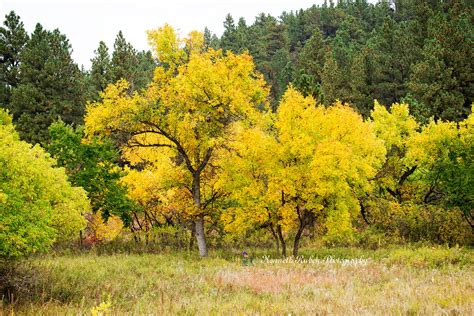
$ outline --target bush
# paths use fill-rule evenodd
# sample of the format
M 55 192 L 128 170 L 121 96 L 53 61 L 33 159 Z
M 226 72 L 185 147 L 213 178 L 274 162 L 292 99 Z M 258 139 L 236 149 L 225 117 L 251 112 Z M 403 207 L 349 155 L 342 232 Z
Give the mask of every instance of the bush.
M 401 204 L 391 202 L 383 204 L 380 204 L 370 210 L 370 218 L 375 230 L 369 230 L 368 234 L 377 232 L 384 232 L 385 235 L 401 241 L 410 242 L 428 241 L 439 244 L 448 244 L 452 246 L 457 244 L 466 245 L 472 244 L 473 240 L 472 229 L 463 216 L 461 211 L 457 208 L 445 209 L 441 207 L 432 205 L 419 205 L 408 203 Z

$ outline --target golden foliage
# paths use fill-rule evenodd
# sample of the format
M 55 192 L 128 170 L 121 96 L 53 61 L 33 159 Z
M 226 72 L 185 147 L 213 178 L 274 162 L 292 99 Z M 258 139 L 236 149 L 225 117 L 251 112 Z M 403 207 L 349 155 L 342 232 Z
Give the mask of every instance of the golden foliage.
M 266 129 L 255 127 L 246 128 L 241 126 L 232 145 L 237 154 L 229 157 L 223 162 L 229 188 L 242 210 L 232 210 L 231 215 L 225 214 L 222 219 L 227 223 L 226 229 L 231 231 L 248 229 L 248 225 L 240 224 L 247 222 L 263 224 L 269 220 L 287 230 L 297 227 L 299 218 L 308 212 L 316 213 L 325 210 L 330 210 L 333 215 L 328 218 L 327 227 L 334 234 L 351 232 L 351 215 L 358 212 L 358 196 L 370 191 L 372 187 L 368 179 L 374 176 L 383 163 L 385 150 L 382 142 L 376 138 L 372 123 L 363 121 L 360 115 L 346 105 L 337 103 L 330 107 L 318 106 L 311 97 L 304 97 L 291 86 L 284 95 L 275 115 L 269 114 L 272 124 Z
M 154 80 L 145 91 L 130 95 L 127 82 L 121 81 L 109 86 L 102 94 L 100 101 L 88 105 L 85 120 L 87 138 L 111 135 L 121 139 L 123 156 L 134 165 L 147 166 L 131 172 L 122 180 L 129 186 L 129 196 L 156 214 L 179 213 L 183 216 L 203 215 L 206 207 L 223 194 L 220 180 L 216 175 L 221 171 L 216 167 L 233 132 L 236 122 L 245 119 L 249 122 L 258 122 L 259 110 L 267 107 L 268 90 L 261 75 L 257 74 L 251 57 L 247 54 L 236 55 L 211 49 L 203 51 L 204 43 L 202 33 L 192 31 L 187 38 L 181 39 L 168 24 L 159 29 L 148 32 L 149 40 L 161 65 L 155 71 Z M 193 193 L 202 195 L 202 204 L 193 200 Z M 199 191 L 193 185 L 193 181 L 199 181 Z
M 122 220 L 117 216 L 110 216 L 105 222 L 103 218 L 100 210 L 95 213 L 90 213 L 88 217 L 89 221 L 87 226 L 89 235 L 88 237 L 95 241 L 111 241 L 115 239 L 122 231 L 124 226 Z

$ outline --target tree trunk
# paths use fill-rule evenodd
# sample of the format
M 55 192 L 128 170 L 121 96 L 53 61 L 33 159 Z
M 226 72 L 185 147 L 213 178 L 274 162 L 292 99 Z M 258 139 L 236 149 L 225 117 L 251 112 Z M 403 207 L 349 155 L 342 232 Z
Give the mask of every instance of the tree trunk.
M 465 219 L 470 225 L 472 230 L 474 230 L 474 225 L 472 221 L 472 216 L 469 211 L 467 211 L 461 210 L 461 212 L 462 212 Z M 469 212 L 469 215 L 468 213 Z
M 296 206 L 296 210 L 298 215 L 299 223 L 299 225 L 298 230 L 295 236 L 293 250 L 293 256 L 296 257 L 298 256 L 299 246 L 300 241 L 305 228 L 306 227 L 312 224 L 314 220 L 314 214 L 304 208 L 302 209 L 301 210 L 299 206 Z
M 195 233 L 198 246 L 200 255 L 202 257 L 207 257 L 208 255 L 207 247 L 205 238 L 204 233 L 204 219 L 201 217 L 195 221 Z
M 362 216 L 363 219 L 367 225 L 370 225 L 371 224 L 368 219 L 367 216 L 367 210 L 365 206 L 362 202 L 363 201 L 359 201 L 360 208 L 360 212 Z
M 301 222 L 298 228 L 298 230 L 295 236 L 294 243 L 293 252 L 293 256 L 296 257 L 298 256 L 299 244 L 302 234 L 304 230 L 305 226 L 303 222 Z
M 270 227 L 269 227 L 272 234 L 274 238 L 276 245 L 276 251 L 278 255 L 280 252 L 279 248 L 279 244 L 280 244 L 278 236 L 274 229 L 272 224 L 270 224 Z
M 273 224 L 270 224 L 269 227 L 272 234 L 275 240 L 276 244 L 276 251 L 278 255 L 280 252 L 279 248 L 280 244 L 278 236 L 273 227 Z
M 83 232 L 81 229 L 79 232 L 79 246 L 81 250 L 83 247 Z
M 193 221 L 191 224 L 191 236 L 189 244 L 189 248 L 190 252 L 192 250 L 194 246 L 195 234 L 195 224 Z
M 281 227 L 280 225 L 277 225 L 277 230 L 278 236 L 280 240 L 282 251 L 282 256 L 285 257 L 287 256 L 286 247 L 286 243 L 282 234 Z
M 204 233 L 204 220 L 203 215 L 198 215 L 198 218 L 194 221 L 195 225 L 195 234 L 198 247 L 199 251 L 201 257 L 207 257 L 208 253 L 207 246 Z M 196 173 L 193 177 L 192 190 L 193 197 L 197 210 L 201 210 L 200 182 L 200 174 Z

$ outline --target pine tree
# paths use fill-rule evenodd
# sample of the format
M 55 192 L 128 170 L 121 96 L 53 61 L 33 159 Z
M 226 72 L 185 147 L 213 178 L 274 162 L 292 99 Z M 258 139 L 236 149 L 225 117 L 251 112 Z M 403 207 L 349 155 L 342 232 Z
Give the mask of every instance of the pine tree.
M 229 14 L 227 14 L 227 15 L 224 22 L 224 31 L 222 36 L 220 40 L 220 47 L 224 50 L 230 50 L 234 52 L 238 52 L 237 38 L 236 29 L 235 23 L 233 17 Z
M 287 49 L 288 45 L 288 38 L 285 24 L 278 23 L 274 21 L 275 22 L 268 25 L 268 31 L 265 40 L 267 53 L 270 58 L 276 54 L 276 52 L 282 49 Z
M 115 82 L 121 79 L 124 79 L 128 81 L 132 90 L 135 89 L 135 68 L 138 62 L 137 53 L 131 44 L 127 42 L 122 32 L 123 31 L 119 31 L 114 43 L 114 50 L 112 56 L 112 81 Z
M 238 52 L 242 52 L 247 49 L 248 49 L 249 44 L 249 40 L 248 27 L 247 27 L 245 19 L 241 17 L 238 22 L 235 35 L 237 40 L 236 44 Z
M 207 49 L 212 48 L 216 50 L 219 48 L 219 41 L 218 37 L 214 34 L 206 27 L 205 27 L 203 35 L 204 35 L 204 40 L 205 48 Z
M 298 54 L 297 60 L 298 68 L 305 74 L 311 76 L 316 83 L 321 81 L 321 75 L 324 64 L 324 58 L 326 51 L 324 40 L 321 32 L 316 29 L 311 38 L 306 42 L 304 46 Z
M 438 13 L 428 21 L 428 36 L 424 46 L 422 59 L 412 67 L 410 80 L 408 84 L 410 95 L 417 100 L 420 107 L 417 111 L 425 117 L 432 117 L 448 120 L 460 120 L 468 116 L 474 97 L 474 83 L 473 79 L 474 55 L 472 48 L 472 38 L 474 38 L 474 27 L 472 23 L 472 11 L 458 3 L 449 10 L 448 14 Z
M 392 18 L 387 18 L 377 35 L 370 40 L 367 46 L 375 52 L 373 55 L 373 72 L 371 75 L 373 81 L 372 92 L 373 98 L 378 100 L 385 104 L 390 104 L 400 102 L 401 98 L 405 96 L 407 92 L 407 83 L 410 76 L 410 66 L 418 61 L 420 54 L 420 42 L 414 32 L 418 27 L 417 22 L 404 22 L 397 24 Z
M 303 16 L 305 11 L 301 9 L 295 13 L 292 12 L 288 13 L 284 12 L 281 17 L 282 22 L 287 26 L 287 29 L 289 41 L 289 48 L 291 52 L 295 51 L 298 47 L 303 46 L 307 39 L 307 35 L 305 31 L 305 27 L 302 16 Z
M 111 71 L 112 67 L 107 45 L 101 40 L 98 48 L 94 51 L 95 55 L 93 59 L 91 59 L 92 65 L 90 74 L 92 83 L 96 92 L 99 92 L 104 90 L 108 84 L 112 82 L 112 75 Z
M 136 89 L 141 89 L 146 88 L 148 84 L 152 81 L 153 77 L 153 72 L 157 65 L 150 51 L 141 51 L 137 53 L 137 59 L 138 61 L 136 66 L 134 76 L 135 74 L 134 83 Z
M 80 124 L 83 118 L 85 99 L 84 94 L 85 90 L 83 74 L 71 58 L 71 46 L 67 38 L 57 30 L 51 31 L 44 30 L 41 25 L 37 24 L 30 40 L 21 53 L 20 82 L 18 86 L 12 90 L 11 102 L 9 106 L 21 138 L 29 142 L 44 144 L 48 138 L 48 128 L 51 123 L 59 118 L 69 124 Z
M 12 89 L 18 85 L 20 81 L 20 55 L 29 38 L 27 33 L 24 28 L 23 22 L 20 21 L 20 17 L 12 11 L 7 15 L 5 16 L 4 27 L 0 27 L 0 107 L 7 107 L 9 103 Z
M 354 56 L 351 62 L 349 82 L 350 88 L 350 104 L 356 107 L 359 112 L 365 117 L 368 117 L 373 106 L 373 99 L 371 95 L 371 54 L 368 49 L 363 49 Z
M 321 76 L 321 86 L 322 98 L 325 102 L 327 104 L 333 103 L 336 100 L 341 100 L 341 97 L 346 94 L 342 92 L 344 84 L 344 74 L 341 70 L 336 59 L 335 60 L 334 54 L 331 52 L 327 54 Z

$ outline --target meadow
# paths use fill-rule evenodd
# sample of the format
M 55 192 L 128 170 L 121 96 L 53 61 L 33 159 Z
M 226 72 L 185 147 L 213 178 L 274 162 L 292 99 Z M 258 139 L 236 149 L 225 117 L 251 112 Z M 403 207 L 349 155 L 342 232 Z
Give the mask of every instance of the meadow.
M 474 251 L 464 248 L 426 247 L 405 247 L 371 250 L 364 250 L 356 248 L 338 248 L 302 249 L 302 257 L 308 260 L 269 260 L 277 256 L 262 250 L 255 250 L 250 252 L 254 259 L 253 265 L 247 266 L 243 265 L 238 251 L 211 251 L 210 258 L 200 259 L 197 254 L 185 252 L 152 254 L 100 254 L 92 252 L 79 254 L 52 254 L 25 261 L 18 266 L 15 275 L 16 293 L 12 304 L 1 303 L 0 315 L 84 315 L 149 314 L 158 315 L 179 314 L 228 315 L 232 314 L 293 315 L 311 314 L 366 315 L 474 315 Z

